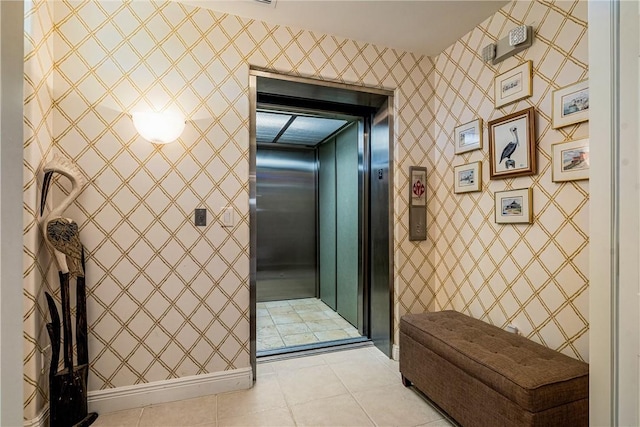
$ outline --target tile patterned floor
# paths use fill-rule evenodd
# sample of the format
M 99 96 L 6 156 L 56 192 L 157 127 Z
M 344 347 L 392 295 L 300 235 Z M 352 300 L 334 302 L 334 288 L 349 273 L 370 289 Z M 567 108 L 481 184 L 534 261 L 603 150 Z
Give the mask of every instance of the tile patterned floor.
M 93 427 L 113 426 L 170 426 L 177 427 L 208 426 L 212 427 L 225 426 L 409 426 L 450 427 L 454 425 L 411 388 L 406 388 L 402 386 L 397 362 L 389 359 L 373 346 L 358 349 L 339 351 L 258 364 L 258 379 L 252 389 L 204 397 L 100 415 Z
M 356 328 L 320 300 L 316 298 L 306 298 L 300 299 L 257 303 L 257 351 L 269 350 L 299 345 L 357 337 L 361 336 Z

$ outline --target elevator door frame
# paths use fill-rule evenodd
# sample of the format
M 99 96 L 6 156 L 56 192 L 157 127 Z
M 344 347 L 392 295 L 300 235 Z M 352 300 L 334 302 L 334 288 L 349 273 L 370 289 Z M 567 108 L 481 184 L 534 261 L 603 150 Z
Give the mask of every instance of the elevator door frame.
M 388 229 L 389 254 L 388 258 L 389 308 L 389 332 L 388 343 L 393 342 L 393 326 L 394 312 L 393 295 L 394 291 L 393 260 L 393 149 L 394 145 L 393 130 L 393 92 L 387 90 L 295 77 L 250 68 L 249 82 L 250 122 L 249 183 L 250 225 L 250 309 L 249 313 L 250 327 L 250 362 L 252 367 L 254 382 L 256 377 L 256 355 L 257 351 L 256 318 L 256 309 L 257 299 L 256 282 L 257 264 L 256 260 L 257 234 L 255 225 L 257 220 L 256 203 L 256 155 L 257 149 L 255 116 L 258 105 L 258 77 L 277 86 L 279 82 L 289 82 L 313 95 L 313 99 L 321 99 L 324 90 L 328 91 L 333 99 L 357 106 L 372 106 L 365 103 L 383 101 L 384 106 L 378 105 L 378 112 L 385 110 L 388 117 L 389 132 L 388 191 L 388 216 L 389 220 Z M 370 254 L 368 250 L 362 261 L 363 277 L 365 287 L 371 287 Z M 367 149 L 363 150 L 366 157 L 363 174 L 364 191 L 368 192 L 371 181 Z M 370 288 L 359 299 L 359 304 L 364 304 L 363 310 L 358 310 L 365 317 L 370 317 Z M 368 227 L 369 207 L 368 200 L 364 203 L 363 227 L 365 247 L 368 247 Z M 366 137 L 370 141 L 364 146 L 371 145 L 370 127 L 365 126 Z M 371 337 L 371 323 L 368 319 L 365 334 Z M 392 354 L 389 347 L 388 355 Z

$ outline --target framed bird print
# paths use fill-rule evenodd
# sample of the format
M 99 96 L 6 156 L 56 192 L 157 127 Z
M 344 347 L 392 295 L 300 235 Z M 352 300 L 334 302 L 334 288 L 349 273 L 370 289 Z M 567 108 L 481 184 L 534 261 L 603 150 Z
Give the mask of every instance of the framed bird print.
M 495 192 L 495 222 L 500 224 L 533 223 L 532 195 L 532 188 L 523 188 L 514 190 Z
M 536 174 L 535 109 L 531 106 L 530 108 L 513 113 L 488 123 L 489 137 L 489 155 L 490 179 L 499 179 Z

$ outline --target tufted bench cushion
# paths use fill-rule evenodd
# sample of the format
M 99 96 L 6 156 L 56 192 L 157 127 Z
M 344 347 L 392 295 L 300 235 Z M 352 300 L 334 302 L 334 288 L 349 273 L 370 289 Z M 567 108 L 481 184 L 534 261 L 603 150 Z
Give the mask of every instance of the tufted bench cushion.
M 473 382 L 461 387 L 468 389 L 472 383 L 481 391 L 483 387 L 500 395 L 491 406 L 491 400 L 487 400 L 487 411 L 500 410 L 498 402 L 508 401 L 510 408 L 505 413 L 521 411 L 528 414 L 558 412 L 558 408 L 562 408 L 562 413 L 566 413 L 569 406 L 573 412 L 577 407 L 586 409 L 588 405 L 588 364 L 574 359 L 536 343 L 530 340 L 454 311 L 404 315 L 401 320 L 400 363 L 401 374 L 420 388 L 419 378 L 426 378 L 424 382 L 435 380 L 434 376 L 447 375 L 443 370 L 448 366 L 454 366 L 459 379 L 461 375 L 472 378 Z M 440 368 L 424 377 L 420 370 L 430 370 L 426 366 L 421 368 L 419 359 L 408 361 L 406 357 L 416 358 L 424 354 L 429 356 Z M 510 415 L 515 420 L 532 420 L 536 417 L 515 415 Z M 571 419 L 580 425 L 579 419 L 587 416 L 586 412 L 577 417 L 572 412 Z M 460 395 L 459 399 L 478 399 L 481 404 L 482 396 L 468 396 Z M 447 394 L 446 390 L 433 389 L 436 395 Z M 454 376 L 443 383 L 453 387 Z M 447 401 L 443 407 L 446 411 L 451 406 Z M 429 396 L 427 383 L 424 392 Z M 439 404 L 438 395 L 433 400 Z M 405 355 L 405 342 L 408 351 Z

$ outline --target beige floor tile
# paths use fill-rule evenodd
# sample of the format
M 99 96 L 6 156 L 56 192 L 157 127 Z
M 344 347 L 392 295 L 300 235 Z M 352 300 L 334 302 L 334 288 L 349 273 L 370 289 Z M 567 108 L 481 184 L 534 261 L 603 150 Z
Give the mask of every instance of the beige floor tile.
M 325 312 L 321 311 L 307 311 L 305 312 L 300 312 L 298 313 L 301 318 L 305 321 L 314 321 L 318 320 L 329 319 L 329 317 Z
M 311 331 L 305 323 L 289 323 L 287 324 L 282 324 L 276 325 L 278 331 L 280 335 L 284 337 L 288 335 L 291 335 L 309 332 Z
M 350 329 L 344 329 L 348 336 L 352 338 L 360 337 L 362 335 L 354 328 Z
M 296 370 L 315 366 L 326 365 L 324 358 L 320 355 L 315 356 L 297 357 L 288 359 L 282 360 L 266 363 L 266 364 L 271 365 L 275 372 L 282 373 L 295 373 Z
M 302 322 L 302 318 L 297 314 L 293 314 L 291 313 L 289 314 L 273 314 L 272 318 L 275 324 L 300 323 Z
M 268 309 L 264 308 L 257 308 L 256 312 L 256 316 L 259 317 L 269 317 L 270 315 Z
M 267 315 L 268 316 L 261 316 L 256 318 L 256 323 L 257 327 L 265 326 L 274 325 L 274 323 L 271 316 Z
M 310 331 L 315 332 L 321 331 L 336 330 L 341 329 L 333 320 L 329 319 L 324 319 L 320 320 L 309 321 L 305 322 Z
M 273 324 L 271 325 L 257 325 L 257 336 L 262 338 L 267 337 L 280 336 L 279 329 L 275 327 L 277 326 Z
M 344 339 L 350 338 L 347 332 L 341 329 L 336 329 L 338 330 L 322 331 L 314 332 L 315 336 L 317 337 L 319 341 L 328 341 Z
M 143 409 L 141 408 L 127 410 L 114 412 L 104 414 L 100 414 L 92 426 L 99 427 L 122 427 L 137 426 Z
M 258 351 L 262 350 L 266 350 L 285 347 L 284 341 L 282 340 L 280 336 L 266 336 L 262 337 L 258 336 L 256 343 L 257 349 Z
M 354 398 L 358 401 L 367 414 L 377 425 L 412 426 L 424 424 L 442 419 L 442 416 L 425 401 L 409 388 L 405 387 L 401 384 L 379 387 L 365 391 L 357 392 L 353 393 Z
M 275 314 L 284 314 L 295 313 L 294 307 L 293 307 L 289 305 L 285 306 L 271 307 L 267 309 L 270 315 L 272 316 Z
M 310 304 L 294 306 L 295 311 L 300 313 L 305 312 L 323 312 L 331 309 L 323 303 L 318 303 L 320 304 Z
M 295 423 L 288 408 L 285 407 L 249 414 L 242 416 L 223 419 L 219 421 L 219 426 L 236 426 L 277 427 L 281 427 L 295 426 Z
M 264 375 L 257 379 L 254 385 L 251 389 L 236 392 L 220 394 L 217 401 L 218 415 L 218 420 L 229 418 L 242 416 L 248 414 L 286 406 L 286 402 L 275 373 L 270 375 Z
M 348 391 L 333 372 L 329 366 L 321 365 L 289 371 L 278 371 L 278 378 L 282 390 L 289 405 L 296 404 L 323 398 L 346 394 Z
M 287 346 L 291 346 L 309 344 L 314 343 L 319 341 L 317 337 L 311 332 L 289 335 L 282 336 L 283 340 Z
M 215 425 L 216 419 L 216 402 L 217 396 L 213 395 L 199 398 L 167 403 L 160 405 L 150 406 L 144 408 L 140 420 L 139 426 L 181 426 L 183 427 L 201 425 Z
M 323 353 L 322 356 L 327 364 L 340 363 L 354 361 L 358 361 L 362 360 L 367 361 L 376 360 L 372 354 L 369 350 L 369 346 L 361 348 L 346 350 L 342 350 Z
M 330 367 L 347 388 L 351 392 L 363 391 L 378 387 L 390 385 L 396 385 L 401 383 L 400 377 L 396 375 L 386 366 L 373 358 L 368 360 L 364 359 L 355 361 L 350 361 L 330 364 Z
M 291 410 L 298 426 L 372 426 L 374 425 L 356 401 L 349 395 L 343 395 L 316 400 L 301 404 L 292 406 Z
M 275 371 L 275 370 L 272 363 L 262 363 L 258 362 L 256 368 L 256 374 L 259 379 L 262 375 L 268 375 L 276 372 Z

